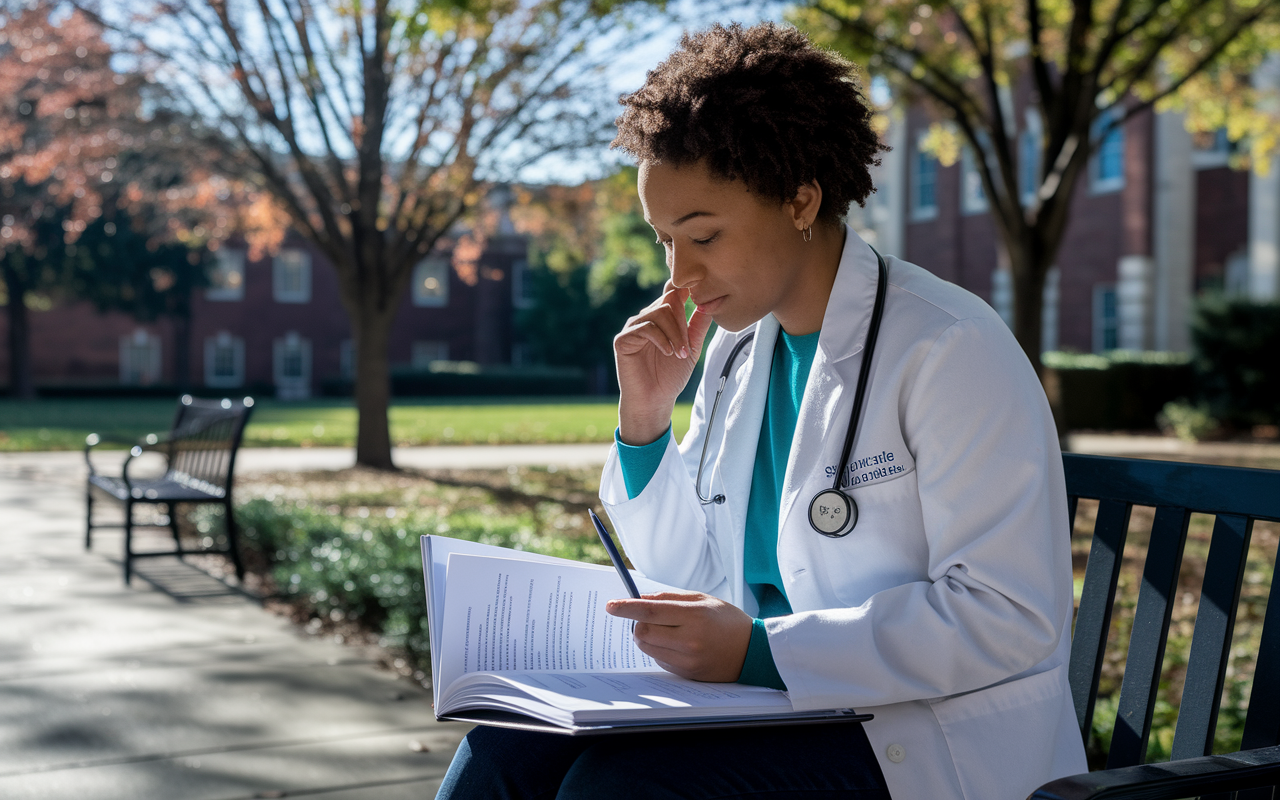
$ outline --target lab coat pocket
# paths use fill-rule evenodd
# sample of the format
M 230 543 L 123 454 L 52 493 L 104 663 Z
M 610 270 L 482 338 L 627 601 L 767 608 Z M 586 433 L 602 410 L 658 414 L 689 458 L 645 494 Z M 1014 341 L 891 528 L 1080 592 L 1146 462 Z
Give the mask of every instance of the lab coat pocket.
M 1064 707 L 1070 708 L 1065 665 L 978 691 L 930 702 L 955 763 L 964 767 L 958 771 L 965 800 L 1022 800 L 1047 781 L 1062 774 L 1062 752 L 1072 750 L 1072 743 L 1062 738 L 1074 736 L 1075 746 L 1079 748 L 1079 735 L 1074 726 L 1062 724 Z
M 818 563 L 827 564 L 831 587 L 841 606 L 858 607 L 876 592 L 921 579 L 927 574 L 927 550 L 923 533 L 923 522 L 918 495 L 916 473 L 913 469 L 905 474 L 877 483 L 853 489 L 850 494 L 858 506 L 858 521 L 853 530 L 844 537 L 830 538 L 810 534 L 820 550 Z

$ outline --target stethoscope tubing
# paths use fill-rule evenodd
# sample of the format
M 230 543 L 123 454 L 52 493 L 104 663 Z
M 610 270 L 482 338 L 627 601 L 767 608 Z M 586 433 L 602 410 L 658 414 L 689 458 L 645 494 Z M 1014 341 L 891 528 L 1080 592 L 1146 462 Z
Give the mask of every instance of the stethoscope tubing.
M 856 388 L 850 422 L 842 448 L 839 466 L 831 489 L 819 494 L 834 490 L 847 500 L 852 511 L 847 529 L 832 534 L 822 530 L 811 520 L 811 525 L 822 535 L 835 538 L 845 535 L 857 523 L 856 504 L 845 492 L 841 485 L 845 479 L 865 399 L 874 352 L 883 317 L 888 285 L 888 269 L 884 258 L 872 248 L 878 261 L 877 287 Z M 740 338 L 729 353 L 719 378 L 716 394 L 707 423 L 695 485 L 697 495 L 702 505 L 721 504 L 725 501 L 725 495 L 704 496 L 701 488 L 706 456 L 718 407 L 729 376 L 740 353 L 754 340 L 755 332 L 751 331 Z

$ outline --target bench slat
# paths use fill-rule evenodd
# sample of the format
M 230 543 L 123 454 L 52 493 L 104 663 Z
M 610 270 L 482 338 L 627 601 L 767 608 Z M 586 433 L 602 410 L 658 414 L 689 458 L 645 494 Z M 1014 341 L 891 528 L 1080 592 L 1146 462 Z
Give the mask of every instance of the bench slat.
M 1198 512 L 1217 514 L 1224 513 L 1280 521 L 1280 492 L 1276 491 L 1276 473 L 1271 470 L 1071 454 L 1063 458 L 1066 481 L 1072 495 L 1098 499 L 1116 499 L 1139 505 L 1157 507 L 1163 505 L 1183 506 Z
M 1172 755 L 1174 759 L 1204 756 L 1211 753 L 1237 609 L 1253 523 L 1245 517 L 1221 514 L 1215 522 L 1194 629 L 1185 683 L 1175 733 Z
M 1280 745 L 1280 591 L 1276 590 L 1274 575 L 1280 571 L 1280 553 L 1273 567 L 1273 576 L 1255 668 L 1255 675 L 1242 740 L 1242 750 Z
M 1082 736 L 1087 739 L 1091 724 L 1112 610 L 1132 505 L 1119 500 L 1103 500 L 1099 505 L 1080 607 L 1077 614 L 1073 636 L 1074 641 L 1090 645 L 1072 646 L 1069 679 Z
M 1126 767 L 1144 763 L 1149 732 L 1159 685 L 1159 681 L 1190 516 L 1186 508 L 1163 506 L 1156 509 L 1129 643 L 1116 720 L 1107 763 L 1107 768 Z

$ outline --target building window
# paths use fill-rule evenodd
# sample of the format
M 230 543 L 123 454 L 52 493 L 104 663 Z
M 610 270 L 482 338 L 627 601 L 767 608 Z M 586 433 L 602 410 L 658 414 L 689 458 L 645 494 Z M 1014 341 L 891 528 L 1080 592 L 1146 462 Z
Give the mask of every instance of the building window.
M 210 387 L 221 388 L 238 387 L 244 385 L 244 370 L 245 350 L 243 338 L 234 337 L 225 331 L 206 339 L 204 348 L 205 384 Z
M 277 397 L 288 400 L 305 399 L 310 396 L 311 352 L 310 342 L 291 331 L 285 337 L 275 340 L 273 344 L 274 367 L 273 374 Z
M 1018 137 L 1018 180 L 1019 194 L 1025 207 L 1034 203 L 1040 187 L 1042 164 L 1042 150 L 1043 130 L 1039 113 L 1034 109 L 1028 109 L 1025 116 L 1026 126 Z
M 1091 163 L 1091 188 L 1094 193 L 1102 193 L 1118 191 L 1124 187 L 1124 129 L 1118 122 L 1122 113 L 1120 110 L 1113 110 L 1098 116 L 1094 123 L 1092 137 L 1095 141 L 1102 137 Z
M 534 365 L 536 360 L 536 350 L 533 344 L 523 342 L 516 342 L 512 344 L 512 357 L 511 362 L 514 367 L 525 367 Z
M 963 214 L 975 214 L 985 212 L 988 208 L 986 195 L 974 150 L 967 146 L 962 150 L 961 159 L 961 205 Z
M 354 380 L 356 376 L 356 353 L 353 339 L 345 339 L 341 341 L 339 348 L 339 363 L 340 377 L 344 379 Z
M 1216 168 L 1228 166 L 1232 155 L 1236 152 L 1237 144 L 1229 139 L 1225 128 L 1220 128 L 1213 132 L 1205 134 L 1197 134 L 1193 137 L 1194 147 L 1192 153 L 1192 163 L 1198 169 Z
M 1118 332 L 1119 334 L 1116 286 L 1112 285 L 1096 285 L 1093 290 L 1093 351 L 1098 353 L 1116 349 L 1119 345 Z
M 936 185 L 937 181 L 938 160 L 924 148 L 924 137 L 922 133 L 917 139 L 913 153 L 911 168 L 911 182 L 912 216 L 913 220 L 927 220 L 937 216 L 938 211 Z
M 1059 288 L 1059 270 L 1056 266 L 1050 268 L 1046 274 L 1042 297 L 1042 344 L 1041 351 L 1046 352 L 1058 349 L 1059 318 L 1060 293 Z
M 516 259 L 512 265 L 512 280 L 513 306 L 518 309 L 531 308 L 536 304 L 536 297 L 533 276 L 526 259 Z
M 283 249 L 273 258 L 273 297 L 277 303 L 309 303 L 311 299 L 311 263 L 310 254 L 300 249 Z
M 442 307 L 448 305 L 449 295 L 449 259 L 442 257 L 432 257 L 419 262 L 414 269 L 412 292 L 413 305 L 421 307 Z
M 411 365 L 414 370 L 427 370 L 432 362 L 449 360 L 449 347 L 447 342 L 441 341 L 413 341 L 411 352 Z
M 1013 324 L 1013 293 L 1011 269 L 1007 268 L 998 268 L 992 272 L 992 293 L 991 305 L 1006 325 L 1012 328 Z
M 138 327 L 131 335 L 122 336 L 120 342 L 120 383 L 128 385 L 147 385 L 159 382 L 161 375 L 161 344 L 159 336 Z
M 243 301 L 245 274 L 245 251 L 237 249 L 222 247 L 214 253 L 214 262 L 209 271 L 209 286 L 205 291 L 205 299 L 212 301 Z

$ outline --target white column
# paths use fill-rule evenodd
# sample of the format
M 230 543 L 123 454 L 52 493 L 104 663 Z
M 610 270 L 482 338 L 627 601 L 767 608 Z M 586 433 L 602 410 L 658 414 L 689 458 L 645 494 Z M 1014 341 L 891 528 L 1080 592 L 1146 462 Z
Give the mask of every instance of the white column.
M 1249 254 L 1248 287 L 1249 295 L 1258 300 L 1272 300 L 1280 296 L 1280 158 L 1273 158 L 1267 175 L 1263 176 L 1255 169 L 1250 173 L 1249 200 Z M 1254 75 L 1254 85 L 1261 90 L 1275 92 L 1280 91 L 1280 58 L 1273 53 Z
M 1186 351 L 1190 348 L 1189 315 L 1193 293 L 1195 241 L 1196 173 L 1192 160 L 1193 144 L 1182 113 L 1157 114 L 1154 135 L 1155 178 L 1152 228 L 1154 259 L 1152 310 L 1152 344 L 1156 350 Z
M 1150 329 L 1151 277 L 1153 270 L 1153 259 L 1147 256 L 1131 255 L 1122 257 L 1118 263 L 1117 306 L 1118 328 L 1118 344 L 1121 349 L 1144 350 L 1150 347 Z
M 893 114 L 885 143 L 892 148 L 890 152 L 882 154 L 881 164 L 875 173 L 877 192 L 870 200 L 872 225 L 876 235 L 876 248 L 883 254 L 903 255 L 907 186 L 906 170 L 908 159 L 905 115 L 899 112 Z

